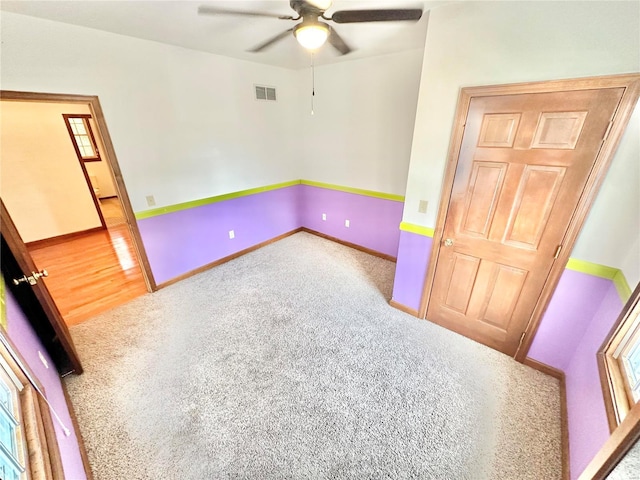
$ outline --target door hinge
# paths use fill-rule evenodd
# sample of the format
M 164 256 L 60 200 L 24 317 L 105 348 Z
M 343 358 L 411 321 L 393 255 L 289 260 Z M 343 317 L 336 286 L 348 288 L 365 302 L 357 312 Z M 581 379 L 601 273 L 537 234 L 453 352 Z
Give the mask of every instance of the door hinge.
M 606 141 L 612 128 L 614 122 L 612 121 L 610 121 L 608 125 L 602 140 L 603 142 Z
M 558 258 L 562 249 L 562 245 L 558 245 L 557 247 L 553 258 L 556 259 Z
M 518 350 L 521 347 L 523 342 L 526 335 L 526 332 L 523 332 L 520 337 L 519 343 L 518 346 Z

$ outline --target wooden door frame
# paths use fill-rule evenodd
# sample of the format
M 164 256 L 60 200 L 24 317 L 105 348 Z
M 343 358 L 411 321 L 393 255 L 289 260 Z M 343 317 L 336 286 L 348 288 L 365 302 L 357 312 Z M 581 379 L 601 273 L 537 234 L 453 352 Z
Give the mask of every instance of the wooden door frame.
M 552 267 L 525 331 L 523 339 L 514 356 L 517 361 L 524 362 L 545 311 L 568 261 L 571 252 L 591 206 L 595 199 L 640 94 L 640 74 L 626 74 L 620 75 L 584 78 L 462 88 L 460 91 L 443 182 L 440 204 L 434 233 L 431 252 L 418 314 L 425 319 L 430 299 L 447 216 L 467 117 L 472 99 L 480 97 L 584 90 L 610 88 L 625 88 L 624 92 L 614 116 L 608 133 L 597 155 L 591 172 L 562 242 L 563 247 Z
M 84 371 L 81 362 L 69 331 L 56 305 L 47 288 L 39 282 L 31 286 L 31 287 L 45 315 L 52 327 L 61 345 L 68 357 L 74 373 L 80 374 Z M 1 198 L 0 199 L 0 221 L 1 233 L 7 244 L 19 267 L 25 275 L 38 271 L 36 266 L 25 245 Z
M 108 166 L 114 182 L 118 196 L 123 208 L 124 213 L 132 238 L 133 246 L 140 265 L 145 283 L 149 292 L 157 291 L 157 287 L 146 252 L 135 216 L 130 201 L 117 158 L 105 120 L 98 96 L 28 92 L 0 90 L 0 100 L 48 103 L 71 103 L 88 104 L 97 129 L 97 133 L 102 139 L 105 152 L 102 152 L 102 158 Z

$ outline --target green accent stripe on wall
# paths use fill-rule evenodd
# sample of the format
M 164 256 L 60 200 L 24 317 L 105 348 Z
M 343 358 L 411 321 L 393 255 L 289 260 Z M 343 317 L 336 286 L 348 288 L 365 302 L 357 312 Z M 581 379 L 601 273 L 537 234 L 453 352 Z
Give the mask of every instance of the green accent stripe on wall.
M 0 324 L 6 331 L 7 327 L 6 312 L 5 287 L 4 278 L 0 276 Z
M 591 275 L 607 279 L 612 281 L 623 303 L 627 302 L 631 295 L 631 289 L 623 273 L 620 269 L 573 258 L 570 258 L 565 268 L 572 270 Z M 434 233 L 434 229 L 405 222 L 401 222 L 400 226 L 400 230 L 425 236 L 433 237 Z
M 367 196 L 400 202 L 404 202 L 405 198 L 404 196 L 379 192 L 361 189 L 318 182 L 306 180 L 301 180 L 300 183 L 306 185 L 335 190 Z
M 232 199 L 292 186 L 300 184 L 301 180 L 296 180 L 287 182 L 230 193 L 191 201 L 139 212 L 134 215 L 138 220 L 197 207 L 219 202 Z
M 582 260 L 570 258 L 565 268 L 572 270 L 612 280 L 620 271 L 619 269 Z
M 406 222 L 401 222 L 400 226 L 400 230 L 425 236 L 429 237 L 433 237 L 434 233 L 434 229 L 429 227 L 420 226 Z
M 318 182 L 306 180 L 294 180 L 292 181 L 225 194 L 162 207 L 134 213 L 138 220 L 165 214 L 206 205 L 232 199 L 301 184 L 340 191 L 378 198 L 400 202 L 404 202 L 404 197 L 399 195 L 385 193 Z
M 613 282 L 620 297 L 625 304 L 631 296 L 632 291 L 622 271 L 618 269 L 618 272 L 614 278 L 613 277 Z
M 631 290 L 623 272 L 620 269 L 603 265 L 592 263 L 587 261 L 570 258 L 565 268 L 572 270 L 607 279 L 612 280 L 613 283 L 621 299 L 624 304 L 631 297 Z

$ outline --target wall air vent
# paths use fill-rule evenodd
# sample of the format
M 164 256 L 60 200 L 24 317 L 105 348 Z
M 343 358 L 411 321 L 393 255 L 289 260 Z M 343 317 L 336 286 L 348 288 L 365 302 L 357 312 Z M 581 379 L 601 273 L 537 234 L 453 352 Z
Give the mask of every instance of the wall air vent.
M 263 100 L 276 101 L 276 91 L 275 87 L 269 87 L 265 86 L 255 85 L 255 94 L 257 100 Z

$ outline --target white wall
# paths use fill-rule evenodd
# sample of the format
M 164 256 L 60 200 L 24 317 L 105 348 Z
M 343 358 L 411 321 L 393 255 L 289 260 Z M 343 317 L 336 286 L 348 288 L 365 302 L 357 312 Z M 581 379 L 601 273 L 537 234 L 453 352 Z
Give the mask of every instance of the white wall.
M 405 191 L 422 62 L 422 49 L 317 67 L 315 71 L 315 82 L 314 115 L 311 115 L 312 76 L 310 68 L 302 70 L 297 74 L 300 87 L 299 114 L 301 118 L 300 127 L 305 137 L 300 153 L 304 161 L 303 178 L 323 182 L 403 195 Z
M 134 211 L 147 210 L 145 195 L 154 195 L 158 207 L 249 188 L 301 178 L 297 160 L 294 156 L 297 139 L 295 125 L 297 86 L 292 71 L 75 26 L 3 12 L 1 17 L 2 57 L 1 81 L 2 89 L 98 95 L 102 106 Z M 277 86 L 279 101 L 268 103 L 254 100 L 254 83 Z
M 99 190 L 99 198 L 104 198 L 117 196 L 116 188 L 111 176 L 109 168 L 104 160 L 99 162 L 85 162 L 85 167 L 89 175 L 95 177 Z
M 640 4 L 636 2 L 599 1 L 577 2 L 558 1 L 554 2 L 461 2 L 435 8 L 430 13 L 408 180 L 404 217 L 405 221 L 429 227 L 435 226 L 445 164 L 458 95 L 460 87 L 635 72 L 640 71 Z M 611 170 L 572 256 L 582 259 L 624 269 L 630 280 L 638 277 L 637 269 L 630 266 L 639 256 L 628 252 L 638 235 L 638 206 L 640 199 L 638 176 L 638 128 L 626 136 L 624 144 L 614 159 Z M 419 199 L 429 200 L 429 211 L 425 214 L 417 213 Z M 620 191 L 626 192 L 623 202 L 619 201 Z
M 64 121 L 62 113 L 72 113 L 85 114 L 90 113 L 88 105 L 35 103 L 2 101 L 0 105 L 0 155 L 1 161 L 0 194 L 23 240 L 29 242 L 85 230 L 101 226 L 99 217 Z

